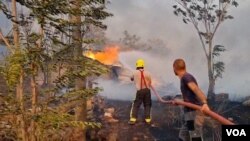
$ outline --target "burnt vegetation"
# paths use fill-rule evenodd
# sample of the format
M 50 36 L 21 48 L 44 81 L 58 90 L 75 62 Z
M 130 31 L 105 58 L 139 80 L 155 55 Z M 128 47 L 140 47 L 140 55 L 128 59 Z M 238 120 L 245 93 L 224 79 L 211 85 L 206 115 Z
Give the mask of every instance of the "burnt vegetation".
M 105 64 L 98 60 L 82 55 L 89 50 L 95 53 L 102 51 L 107 42 L 114 43 L 106 39 L 104 32 L 107 27 L 102 20 L 112 16 L 105 6 L 110 2 L 103 0 L 0 0 L 0 6 L 1 10 L 13 27 L 7 35 L 2 32 L 4 27 L 0 27 L 0 43 L 7 48 L 1 56 L 0 69 L 0 140 L 9 141 L 19 140 L 28 141 L 41 141 L 45 140 L 62 141 L 90 140 L 95 141 L 136 141 L 140 140 L 151 141 L 177 141 L 178 133 L 182 123 L 182 107 L 161 104 L 154 100 L 152 110 L 153 122 L 151 126 L 145 125 L 141 118 L 136 126 L 131 126 L 127 124 L 129 117 L 131 102 L 127 101 L 109 100 L 97 95 L 102 89 L 96 86 L 95 78 L 102 77 L 112 79 L 119 76 L 117 69 L 121 69 L 119 65 Z M 222 45 L 216 45 L 212 44 L 216 32 L 223 21 L 234 18 L 226 12 L 230 6 L 239 6 L 235 0 L 221 0 L 217 3 L 211 3 L 205 0 L 199 0 L 195 2 L 190 0 L 176 0 L 177 4 L 173 6 L 175 15 L 180 16 L 184 23 L 190 23 L 194 25 L 208 61 L 209 78 L 210 86 L 208 92 L 211 96 L 215 111 L 236 123 L 250 124 L 249 111 L 249 99 L 245 100 L 244 107 L 241 102 L 234 102 L 216 97 L 214 91 L 215 80 L 221 78 L 225 68 L 224 63 L 217 58 L 227 49 Z M 124 31 L 123 37 L 115 43 L 122 45 L 121 51 L 135 50 L 140 51 L 150 51 L 155 54 L 167 55 L 170 51 L 161 39 L 151 39 L 144 42 L 136 35 Z M 220 141 L 220 124 L 208 117 L 204 130 L 205 141 Z M 139 117 L 143 116 L 142 109 Z

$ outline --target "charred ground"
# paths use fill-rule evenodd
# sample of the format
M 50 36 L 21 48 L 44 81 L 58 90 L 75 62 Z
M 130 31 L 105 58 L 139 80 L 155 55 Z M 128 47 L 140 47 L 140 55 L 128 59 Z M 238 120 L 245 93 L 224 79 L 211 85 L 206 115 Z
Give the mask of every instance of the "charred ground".
M 110 100 L 106 100 L 105 108 L 114 108 L 115 110 L 113 118 L 118 120 L 118 122 L 110 122 L 107 120 L 101 120 L 103 127 L 98 131 L 98 135 L 102 140 L 119 141 L 178 141 L 178 132 L 181 126 L 182 119 L 181 118 L 181 106 L 176 106 L 165 105 L 153 100 L 152 112 L 152 116 L 153 122 L 151 126 L 146 125 L 143 121 L 143 110 L 141 106 L 139 116 L 139 120 L 137 124 L 132 126 L 128 124 L 129 115 L 131 106 L 131 101 Z M 241 102 L 226 101 L 228 102 L 217 103 L 212 107 L 219 113 L 225 117 L 231 119 L 237 124 L 250 124 L 250 116 L 249 118 L 250 111 L 250 107 L 243 106 Z M 208 117 L 207 116 L 206 123 L 204 128 L 205 140 L 208 141 L 219 140 L 220 136 L 220 124 Z

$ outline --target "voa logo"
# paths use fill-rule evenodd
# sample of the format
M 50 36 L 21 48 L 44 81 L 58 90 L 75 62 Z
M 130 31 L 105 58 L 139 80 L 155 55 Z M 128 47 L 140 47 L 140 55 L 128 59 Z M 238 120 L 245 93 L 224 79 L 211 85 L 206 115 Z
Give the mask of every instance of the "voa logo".
M 238 130 L 240 129 L 226 129 L 226 131 L 228 136 L 234 135 L 232 136 L 246 136 L 246 133 L 244 129 Z

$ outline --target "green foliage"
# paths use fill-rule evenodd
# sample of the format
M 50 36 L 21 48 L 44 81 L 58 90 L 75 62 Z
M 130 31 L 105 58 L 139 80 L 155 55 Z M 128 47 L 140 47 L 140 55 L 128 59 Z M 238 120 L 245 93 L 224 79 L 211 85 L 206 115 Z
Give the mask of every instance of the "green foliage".
M 19 48 L 15 49 L 14 53 L 6 57 L 5 62 L 6 63 L 1 66 L 1 72 L 3 75 L 10 89 L 13 89 L 19 81 L 19 78 L 21 74 L 21 70 L 24 70 L 26 76 L 27 75 L 37 75 L 38 70 L 34 70 L 31 68 L 31 64 L 33 64 L 35 68 L 39 68 L 41 69 L 43 68 L 44 60 L 50 58 L 45 54 L 44 49 L 40 48 L 38 48 L 35 42 L 39 39 L 38 35 L 34 33 L 31 34 L 30 34 L 28 38 L 27 37 L 28 42 L 24 42 L 22 48 Z
M 1 2 L 0 0 L 0 10 L 5 14 L 7 18 L 12 20 L 13 17 L 7 7 L 2 0 Z
M 6 62 L 2 67 L 1 65 L 1 73 L 3 74 L 5 81 L 6 79 L 7 84 L 11 90 L 12 89 L 15 87 L 19 80 L 21 70 L 27 61 L 26 59 L 27 59 L 25 54 L 23 50 L 17 49 L 16 49 L 14 53 L 8 56 L 7 55 Z
M 74 41 L 78 39 L 73 39 L 72 35 L 74 26 L 79 26 L 77 22 L 68 17 L 69 15 L 74 16 L 81 16 L 84 20 L 80 21 L 81 31 L 82 35 L 87 32 L 87 27 L 91 25 L 103 29 L 108 27 L 101 22 L 106 18 L 113 15 L 106 11 L 105 0 L 79 0 L 77 4 L 67 0 L 48 0 L 44 1 L 38 0 L 17 0 L 17 2 L 28 9 L 29 15 L 19 14 L 18 21 L 13 21 L 10 10 L 0 0 L 0 8 L 8 18 L 19 25 L 20 35 L 20 45 L 18 49 L 14 49 L 14 53 L 7 56 L 3 65 L 1 65 L 0 70 L 13 93 L 10 93 L 9 96 L 5 96 L 6 100 L 8 97 L 10 101 L 6 103 L 4 109 L 4 114 L 8 116 L 11 115 L 24 117 L 26 127 L 30 129 L 30 124 L 33 120 L 37 126 L 35 133 L 37 138 L 41 140 L 45 140 L 52 136 L 60 135 L 60 133 L 64 133 L 66 129 L 83 128 L 87 127 L 92 128 L 101 127 L 101 123 L 97 123 L 76 121 L 75 116 L 59 110 L 63 106 L 76 102 L 85 100 L 99 92 L 101 88 L 83 88 L 77 89 L 74 87 L 77 80 L 85 80 L 90 77 L 95 78 L 109 71 L 108 67 L 95 60 L 90 59 L 82 56 L 75 56 L 74 51 L 75 48 Z M 38 101 L 35 105 L 37 112 L 34 113 L 27 109 L 31 101 L 30 88 L 30 78 L 34 78 L 41 77 L 41 73 L 46 71 L 53 76 L 54 82 L 49 84 L 49 87 L 37 86 L 37 92 L 39 91 Z M 24 84 L 24 88 L 28 89 L 22 102 L 16 100 L 14 92 L 22 72 L 24 75 L 24 81 L 29 81 Z M 78 43 L 83 44 L 91 44 L 97 41 L 90 38 L 85 38 L 84 34 Z M 34 21 L 37 21 L 43 33 L 38 33 L 32 30 L 32 26 L 34 25 Z M 13 129 L 20 129 L 20 124 L 13 122 L 11 131 L 18 134 L 18 131 Z M 22 111 L 19 104 L 23 102 L 25 106 Z M 62 74 L 56 74 L 57 69 L 62 69 Z M 66 88 L 69 91 L 62 93 L 62 89 Z M 47 98 L 52 92 L 55 96 Z M 78 105 L 74 105 L 70 110 L 73 110 Z M 75 9 L 80 6 L 80 10 Z M 84 51 L 83 49 L 78 51 Z
M 213 46 L 213 40 L 217 31 L 220 26 L 225 20 L 231 19 L 235 18 L 233 16 L 229 14 L 228 10 L 230 6 L 232 7 L 236 7 L 240 4 L 235 0 L 176 0 L 176 5 L 173 5 L 174 11 L 175 16 L 180 16 L 185 24 L 192 24 L 195 28 L 198 34 L 205 54 L 209 63 L 208 70 L 209 80 L 212 80 L 209 84 L 213 85 L 213 81 L 217 79 L 222 77 L 222 72 L 224 72 L 224 63 L 222 62 L 217 62 L 215 61 L 215 57 L 219 57 L 225 50 L 224 46 L 220 45 L 217 45 Z
M 73 83 L 75 79 L 80 79 L 84 80 L 87 77 L 95 76 L 99 76 L 104 73 L 107 73 L 108 71 L 108 67 L 95 60 L 90 59 L 86 57 L 77 58 L 77 59 L 71 57 L 65 58 L 68 56 L 63 56 L 63 55 L 59 57 L 58 56 L 58 60 L 57 57 L 54 57 L 55 61 L 56 60 L 54 65 L 58 64 L 60 62 L 64 64 L 64 65 L 68 67 L 65 69 L 65 73 L 54 81 L 59 89 L 65 87 L 69 87 Z
M 68 98 L 66 99 L 70 99 L 69 102 L 73 102 L 77 100 L 90 98 L 91 97 L 97 94 L 101 89 L 99 88 L 93 88 L 89 89 L 85 89 L 77 90 L 69 91 L 69 92 L 64 94 L 63 97 Z M 66 104 L 68 104 L 67 102 Z
M 59 91 L 60 89 L 67 88 L 70 90 L 61 96 L 59 95 L 60 98 L 64 98 L 68 100 L 59 106 L 67 109 L 67 105 L 73 104 L 74 103 L 79 104 L 79 100 L 83 99 L 87 99 L 97 94 L 101 89 L 97 87 L 98 88 L 90 88 L 76 89 L 74 88 L 76 80 L 79 79 L 85 80 L 88 77 L 96 77 L 108 72 L 108 68 L 104 65 L 97 61 L 84 57 L 76 58 L 78 59 L 72 58 L 66 58 L 66 55 L 64 59 L 65 60 L 60 60 L 60 62 L 65 64 L 64 65 L 68 67 L 63 69 L 65 69 L 65 71 L 62 75 L 57 77 L 57 79 L 53 82 L 56 84 L 55 91 Z M 58 60 L 56 58 L 56 57 L 54 59 Z M 55 63 L 58 64 L 58 62 Z
M 35 0 L 17 0 L 20 4 L 30 9 L 31 10 L 31 14 L 29 15 L 36 17 L 38 21 L 39 25 L 40 23 L 46 30 L 46 28 L 51 29 L 51 27 L 55 28 L 56 30 L 69 36 L 71 35 L 68 31 L 72 31 L 71 26 L 75 26 L 77 23 L 68 19 L 64 18 L 62 18 L 57 15 L 72 15 L 85 17 L 83 22 L 82 20 L 81 25 L 85 26 L 89 24 L 97 26 L 101 28 L 106 28 L 106 25 L 102 24 L 101 20 L 105 19 L 105 18 L 113 15 L 105 11 L 105 1 L 95 0 L 79 0 L 78 3 L 73 3 L 73 1 L 63 0 L 49 0 L 45 1 Z M 81 5 L 81 9 L 80 11 L 74 7 L 78 6 L 77 5 Z
M 213 54 L 212 52 L 213 58 L 217 56 L 220 56 L 222 54 L 220 53 L 226 51 L 225 47 L 221 45 L 215 45 L 213 49 Z
M 177 2 L 178 4 L 173 6 L 174 10 L 174 14 L 177 16 L 182 16 L 183 22 L 185 23 L 194 22 L 198 24 L 198 22 L 203 21 L 208 21 L 212 23 L 213 24 L 221 20 L 232 19 L 233 19 L 233 16 L 229 15 L 225 8 L 227 7 L 225 6 L 231 5 L 236 7 L 239 5 L 237 1 L 235 0 L 215 0 L 217 1 L 201 0 L 196 1 L 190 0 L 180 0 L 182 1 L 177 0 Z
M 216 80 L 218 78 L 222 78 L 222 74 L 225 70 L 225 66 L 224 62 L 218 61 L 219 62 L 215 62 L 213 65 L 213 69 L 214 79 Z M 213 49 L 212 54 L 213 58 L 218 57 L 220 56 L 222 52 L 226 51 L 225 47 L 221 45 L 215 45 Z
M 68 129 L 73 128 L 79 128 L 83 129 L 87 127 L 88 128 L 100 128 L 101 126 L 101 124 L 100 123 L 88 122 L 75 121 L 73 115 L 68 114 L 53 110 L 53 111 L 47 109 L 39 114 L 36 119 L 37 127 L 36 133 L 38 137 L 42 140 L 43 139 L 48 139 L 49 136 L 54 136 L 59 135 L 60 137 L 60 133 L 69 131 L 68 130 Z
M 220 78 L 222 78 L 222 73 L 223 73 L 225 69 L 225 65 L 224 62 L 219 61 L 215 63 L 214 62 L 213 68 L 214 66 L 215 77 L 214 75 L 215 79 Z
M 2 97 L 4 98 L 0 100 L 4 100 L 4 103 L 1 105 L 3 110 L 1 111 L 0 116 L 2 115 L 3 116 L 11 114 L 15 115 L 13 114 L 20 114 L 20 109 L 16 100 L 15 99 L 15 95 L 12 93 L 9 94 L 9 95 Z

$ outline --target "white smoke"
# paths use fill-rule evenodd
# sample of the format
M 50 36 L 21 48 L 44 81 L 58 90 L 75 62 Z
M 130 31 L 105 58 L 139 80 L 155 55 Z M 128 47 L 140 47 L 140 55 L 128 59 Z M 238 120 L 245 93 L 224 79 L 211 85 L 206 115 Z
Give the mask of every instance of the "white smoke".
M 126 63 L 132 68 L 134 68 L 134 63 L 137 58 L 144 58 L 146 61 L 146 68 L 151 72 L 153 77 L 161 81 L 162 84 L 172 84 L 175 88 L 179 89 L 179 80 L 174 75 L 172 71 L 172 62 L 177 58 L 183 58 L 186 60 L 188 71 L 195 76 L 200 86 L 205 93 L 207 92 L 208 82 L 206 59 L 197 35 L 192 25 L 187 25 L 183 24 L 181 18 L 174 16 L 172 6 L 175 1 L 145 0 L 111 0 L 111 4 L 108 7 L 109 11 L 115 15 L 111 18 L 109 18 L 104 22 L 109 26 L 106 33 L 109 38 L 116 40 L 122 36 L 123 31 L 127 30 L 129 33 L 138 35 L 144 39 L 159 38 L 165 41 L 172 52 L 167 56 L 157 56 L 158 54 L 153 55 L 149 53 L 140 53 L 136 52 L 132 53 L 125 53 L 121 55 L 121 61 Z M 226 69 L 222 79 L 219 79 L 216 84 L 216 93 L 229 93 L 231 99 L 241 97 L 249 96 L 250 87 L 247 85 L 250 81 L 249 72 L 250 72 L 249 45 L 249 39 L 250 35 L 249 24 L 250 20 L 249 11 L 250 1 L 242 0 L 238 8 L 232 8 L 229 12 L 234 16 L 234 20 L 227 21 L 221 26 L 216 37 L 215 44 L 221 44 L 225 46 L 227 50 L 220 58 L 226 65 Z
M 119 83 L 118 81 L 103 79 L 98 79 L 97 82 L 98 82 L 98 86 L 102 88 L 104 90 L 100 92 L 100 95 L 104 96 L 109 99 L 129 100 L 130 100 L 134 99 L 136 91 L 132 83 L 128 84 Z
M 147 52 L 135 51 L 132 51 L 128 52 L 122 52 L 119 57 L 121 62 L 125 68 L 130 69 L 131 71 L 135 70 L 135 64 L 136 60 L 140 58 L 144 60 L 145 62 L 145 69 L 150 72 L 150 73 L 152 77 L 153 85 L 158 91 L 162 96 L 167 95 L 175 95 L 180 93 L 177 88 L 179 83 L 178 79 L 174 74 L 171 67 L 172 60 L 167 59 L 167 57 L 159 56 L 154 56 L 154 55 Z M 133 83 L 134 82 L 129 82 L 131 78 L 127 77 L 131 74 L 128 74 L 126 79 L 126 83 L 123 83 L 119 81 L 111 80 L 106 80 L 100 79 L 98 80 L 99 86 L 104 89 L 102 90 L 101 95 L 108 97 L 106 98 L 114 99 L 129 100 L 134 99 L 136 91 L 136 89 Z M 152 98 L 155 99 L 155 97 Z

